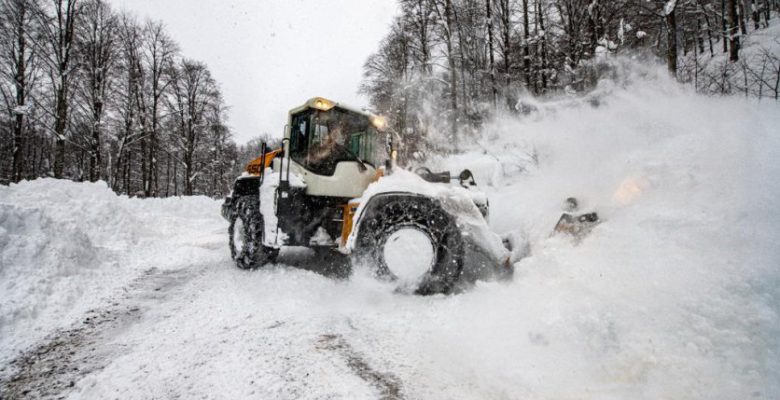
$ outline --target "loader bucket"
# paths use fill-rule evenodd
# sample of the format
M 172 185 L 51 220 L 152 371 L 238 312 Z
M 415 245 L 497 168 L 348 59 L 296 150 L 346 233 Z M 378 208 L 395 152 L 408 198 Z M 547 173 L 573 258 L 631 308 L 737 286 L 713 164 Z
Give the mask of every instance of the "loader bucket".
M 577 215 L 567 213 L 563 213 L 555 226 L 553 234 L 561 233 L 569 235 L 575 238 L 577 242 L 578 242 L 592 230 L 600 221 L 597 213 L 593 212 Z

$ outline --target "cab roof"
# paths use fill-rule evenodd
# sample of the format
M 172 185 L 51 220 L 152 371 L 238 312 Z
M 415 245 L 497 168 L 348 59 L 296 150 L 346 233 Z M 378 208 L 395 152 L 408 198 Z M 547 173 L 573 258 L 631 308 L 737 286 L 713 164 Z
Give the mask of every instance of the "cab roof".
M 302 105 L 290 110 L 288 114 L 294 114 L 311 108 L 326 111 L 336 107 L 365 116 L 369 118 L 374 118 L 378 116 L 360 109 L 355 108 L 345 104 L 337 102 L 321 97 L 313 97 L 308 100 Z

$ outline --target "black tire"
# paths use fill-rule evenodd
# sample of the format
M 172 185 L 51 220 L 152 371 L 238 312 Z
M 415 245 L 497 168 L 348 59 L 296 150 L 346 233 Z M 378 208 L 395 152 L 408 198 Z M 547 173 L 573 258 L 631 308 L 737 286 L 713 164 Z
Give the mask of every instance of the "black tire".
M 416 294 L 426 295 L 451 292 L 460 277 L 463 268 L 464 248 L 463 238 L 454 218 L 442 209 L 438 202 L 426 197 L 406 194 L 394 194 L 372 199 L 372 203 L 361 218 L 355 249 L 353 253 L 353 262 L 370 264 L 378 276 L 394 280 L 395 278 L 384 261 L 384 245 L 394 232 L 404 228 L 415 228 L 428 235 L 434 248 L 434 262 L 429 272 L 425 274 L 415 291 Z
M 263 246 L 264 225 L 263 218 L 260 212 L 258 199 L 248 196 L 235 199 L 233 211 L 230 218 L 229 232 L 229 244 L 232 258 L 239 269 L 253 269 L 275 261 L 279 250 L 269 247 Z

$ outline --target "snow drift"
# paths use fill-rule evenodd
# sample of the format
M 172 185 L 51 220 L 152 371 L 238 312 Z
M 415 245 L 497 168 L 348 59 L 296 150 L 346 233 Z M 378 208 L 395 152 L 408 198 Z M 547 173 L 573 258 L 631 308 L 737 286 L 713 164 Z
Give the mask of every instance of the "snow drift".
M 68 326 L 90 308 L 100 305 L 104 298 L 149 268 L 167 269 L 180 268 L 195 262 L 217 261 L 205 249 L 181 244 L 193 239 L 193 234 L 204 236 L 224 225 L 218 215 L 218 202 L 202 197 L 143 200 L 117 196 L 103 183 L 79 183 L 50 179 L 41 179 L 0 188 L 0 362 L 58 328 Z

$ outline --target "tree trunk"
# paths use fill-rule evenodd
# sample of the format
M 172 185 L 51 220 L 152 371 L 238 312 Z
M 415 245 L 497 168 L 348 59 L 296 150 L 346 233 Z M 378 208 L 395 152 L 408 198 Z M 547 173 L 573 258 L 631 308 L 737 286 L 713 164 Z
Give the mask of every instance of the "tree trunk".
M 740 43 L 738 27 L 739 22 L 738 21 L 736 0 L 728 0 L 728 22 L 729 56 L 730 61 L 736 62 L 740 59 L 738 54 Z
M 51 43 L 56 53 L 57 65 L 53 68 L 57 78 L 55 98 L 55 149 L 54 174 L 56 178 L 63 178 L 65 163 L 65 150 L 66 131 L 68 119 L 69 92 L 71 71 L 70 58 L 75 38 L 76 17 L 78 12 L 77 5 L 77 0 L 57 0 L 56 5 L 56 12 L 58 16 L 56 28 L 56 37 Z
M 155 99 L 152 104 L 151 129 L 149 139 L 149 152 L 148 156 L 149 176 L 148 174 L 149 181 L 146 196 L 157 197 L 158 193 L 158 167 L 157 163 L 158 141 L 157 135 L 158 123 L 158 104 L 159 100 Z
M 13 139 L 12 158 L 12 178 L 13 182 L 18 182 L 24 178 L 25 162 L 23 151 L 24 149 L 24 115 L 18 112 L 15 118 Z
M 671 10 L 667 10 L 666 20 L 667 28 L 667 64 L 669 72 L 675 77 L 677 76 L 677 32 L 676 11 L 676 7 Z
M 588 14 L 591 33 L 590 43 L 590 47 L 591 55 L 595 54 L 595 50 L 598 45 L 598 41 L 603 33 L 601 29 L 600 12 L 599 0 L 594 0 L 588 7 Z
M 55 149 L 54 174 L 55 178 L 63 178 L 65 159 L 65 131 L 67 123 L 67 93 L 65 78 L 61 78 L 60 86 L 57 91 L 56 100 L 55 133 Z
M 541 80 L 541 87 L 542 91 L 546 91 L 547 87 L 547 53 L 546 34 L 544 22 L 544 13 L 542 7 L 542 0 L 537 0 L 538 10 L 537 14 L 538 14 L 537 18 L 539 23 L 540 33 L 540 42 L 541 50 L 540 48 L 541 66 L 540 70 Z
M 752 0 L 744 0 L 744 7 L 747 14 L 751 15 L 753 22 L 755 30 L 759 29 L 760 19 L 760 15 L 758 9 L 758 7 L 754 4 Z
M 185 173 L 184 180 L 185 188 L 184 195 L 189 196 L 193 195 L 192 182 L 192 149 L 188 147 L 185 157 Z
M 702 9 L 702 13 L 704 17 L 707 28 L 707 34 L 710 54 L 712 58 L 714 56 L 713 40 L 712 35 L 712 28 L 710 20 L 705 9 Z
M 705 49 L 704 48 L 704 39 L 702 34 L 701 19 L 698 17 L 696 17 L 696 44 L 698 47 L 698 53 L 704 53 Z
M 121 176 L 123 172 L 124 152 L 124 145 L 123 141 L 120 141 L 114 168 L 109 175 L 111 176 L 111 181 L 110 186 L 114 191 L 119 192 L 119 181 Z
M 467 87 L 467 76 L 470 75 L 466 71 L 466 55 L 465 53 L 468 49 L 468 45 L 464 41 L 465 33 L 464 35 L 461 29 L 462 24 L 459 20 L 457 9 L 451 8 L 454 25 L 458 28 L 458 44 L 461 56 L 459 66 L 460 71 L 461 103 L 462 111 L 465 115 L 469 109 L 469 99 L 472 97 L 468 94 Z M 473 78 L 473 72 L 470 76 Z M 471 68 L 472 72 L 473 68 Z
M 16 36 L 17 45 L 15 61 L 16 67 L 14 79 L 15 81 L 17 107 L 26 107 L 26 88 L 27 84 L 26 79 L 27 67 L 25 58 L 27 50 L 25 29 L 27 9 L 25 4 L 20 4 L 18 10 Z M 23 151 L 25 147 L 24 120 L 26 110 L 17 110 L 14 123 L 13 132 L 12 167 L 12 181 L 17 182 L 24 178 L 25 164 L 25 159 Z
M 490 0 L 486 0 L 486 13 L 488 37 L 489 59 L 490 76 L 492 100 L 495 109 L 497 106 L 497 90 L 496 75 L 494 55 L 493 28 L 492 8 Z
M 457 73 L 453 51 L 452 40 L 452 7 L 451 0 L 445 0 L 446 35 L 446 47 L 448 58 L 450 81 L 450 94 L 449 92 L 451 111 L 451 117 L 450 121 L 453 146 L 457 152 L 459 143 L 458 142 L 458 127 L 457 123 L 458 115 L 457 92 Z
M 100 133 L 98 128 L 93 128 L 92 133 L 92 139 L 90 151 L 90 166 L 89 181 L 94 182 L 101 179 L 102 170 L 102 160 L 100 148 Z
M 721 0 L 721 15 L 722 33 L 722 37 L 723 53 L 727 53 L 729 51 L 728 44 L 729 38 L 730 36 L 727 21 L 726 0 Z
M 167 155 L 166 160 L 166 167 L 165 188 L 165 197 L 169 197 L 170 180 L 170 176 L 171 162 L 170 155 Z
M 149 183 L 148 178 L 148 173 L 146 161 L 147 161 L 147 142 L 146 138 L 142 138 L 140 142 L 141 158 L 140 156 L 141 178 L 142 186 L 141 190 L 142 190 L 145 196 L 148 191 L 148 187 Z
M 101 119 L 103 108 L 102 101 L 98 100 L 93 103 L 93 116 L 92 133 L 90 153 L 90 173 L 89 177 L 90 181 L 94 182 L 101 179 L 102 158 L 101 155 L 101 134 L 100 136 Z
M 511 85 L 511 79 L 510 60 L 511 54 L 510 31 L 510 9 L 509 0 L 499 0 L 500 3 L 502 24 L 503 50 L 503 58 L 505 78 L 505 85 L 504 90 L 506 98 L 507 106 L 510 110 L 514 108 L 511 95 L 509 90 Z
M 178 176 L 178 160 L 174 159 L 173 168 L 174 166 L 173 173 L 174 194 L 174 196 L 178 196 L 179 195 Z
M 737 3 L 738 13 L 738 17 L 739 25 L 741 32 L 743 36 L 747 34 L 746 21 L 746 15 L 745 17 L 746 12 L 743 1 L 734 0 L 739 2 Z
M 765 27 L 768 28 L 769 26 L 769 21 L 771 17 L 771 10 L 769 2 L 769 0 L 764 0 L 763 12 L 765 21 Z
M 133 195 L 131 184 L 132 165 L 133 153 L 132 151 L 128 151 L 126 166 L 125 177 L 125 193 L 129 196 Z
M 530 32 L 528 12 L 528 0 L 522 0 L 523 14 L 523 71 L 525 80 L 526 88 L 531 91 L 531 73 L 529 41 L 530 41 Z

